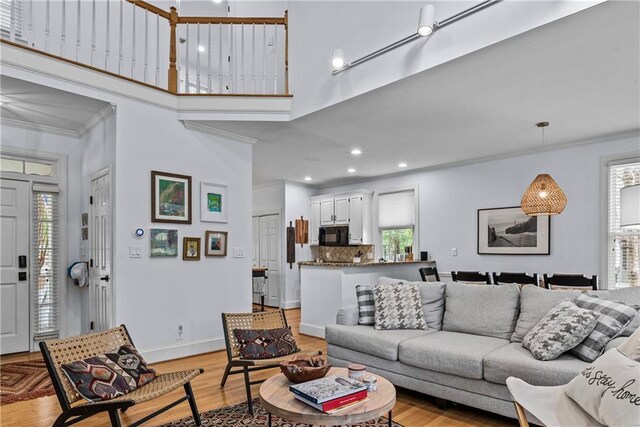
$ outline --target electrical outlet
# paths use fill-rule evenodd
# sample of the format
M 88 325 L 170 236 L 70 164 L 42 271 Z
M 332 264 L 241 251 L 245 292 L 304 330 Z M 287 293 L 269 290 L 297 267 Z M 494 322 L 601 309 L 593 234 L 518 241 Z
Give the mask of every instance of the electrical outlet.
M 234 247 L 233 250 L 233 257 L 236 258 L 244 258 L 245 256 L 245 248 L 243 247 Z
M 451 251 L 451 255 L 453 256 L 457 256 L 458 253 L 457 248 L 452 248 Z
M 177 331 L 176 340 L 182 340 L 183 338 L 184 328 L 182 324 L 178 324 L 177 327 Z
M 274 41 L 273 37 L 269 36 L 267 39 L 267 46 L 273 46 L 274 42 Z
M 137 246 L 129 246 L 129 257 L 132 258 L 140 258 L 142 257 L 141 252 L 141 247 Z

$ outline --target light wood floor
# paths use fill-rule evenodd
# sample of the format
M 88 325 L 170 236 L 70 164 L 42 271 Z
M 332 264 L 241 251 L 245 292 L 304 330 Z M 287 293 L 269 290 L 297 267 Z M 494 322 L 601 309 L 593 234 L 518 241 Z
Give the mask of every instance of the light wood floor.
M 463 406 L 455 406 L 445 411 L 436 408 L 434 399 L 422 394 L 398 388 L 397 403 L 393 411 L 394 420 L 407 427 L 421 426 L 516 426 L 517 422 L 511 419 Z M 242 375 L 231 376 L 223 390 L 219 385 L 222 373 L 226 364 L 226 352 L 220 351 L 171 361 L 152 364 L 160 372 L 167 372 L 198 367 L 204 368 L 206 372 L 191 382 L 200 412 L 246 401 Z M 61 412 L 55 395 L 6 405 L 0 407 L 0 423 L 1 427 L 20 426 L 38 427 L 50 426 Z M 181 389 L 166 396 L 130 408 L 121 418 L 124 426 L 179 398 L 184 393 Z M 306 349 L 319 349 L 326 353 L 326 342 L 320 339 L 299 334 L 300 310 L 288 310 L 286 314 L 299 346 Z M 186 402 L 145 424 L 151 426 L 189 416 L 190 411 Z M 111 426 L 106 415 L 97 415 L 76 425 L 81 426 Z M 4 356 L 1 362 L 6 363 L 28 360 L 40 359 L 39 353 Z M 277 373 L 277 369 L 253 373 L 253 379 L 266 378 Z M 258 395 L 259 384 L 252 388 L 254 396 Z M 131 332 L 135 341 L 135 331 Z

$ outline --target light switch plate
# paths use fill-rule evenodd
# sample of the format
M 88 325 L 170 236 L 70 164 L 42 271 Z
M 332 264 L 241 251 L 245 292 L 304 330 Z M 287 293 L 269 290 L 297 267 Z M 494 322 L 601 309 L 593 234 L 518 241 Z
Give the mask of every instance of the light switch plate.
M 129 257 L 132 258 L 140 258 L 142 257 L 141 252 L 141 247 L 137 246 L 129 246 Z
M 451 255 L 453 256 L 457 256 L 457 248 L 452 248 L 451 251 Z
M 244 258 L 245 256 L 245 248 L 243 247 L 234 247 L 233 250 L 233 257 L 236 258 Z

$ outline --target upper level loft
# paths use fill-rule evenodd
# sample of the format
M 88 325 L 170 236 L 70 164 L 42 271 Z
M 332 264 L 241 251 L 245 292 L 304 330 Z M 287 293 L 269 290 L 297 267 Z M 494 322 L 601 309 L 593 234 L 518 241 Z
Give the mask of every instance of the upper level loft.
M 182 16 L 174 5 L 167 10 L 142 0 L 108 0 L 102 1 L 70 0 L 0 0 L 0 28 L 3 64 L 32 69 L 62 78 L 81 82 L 92 81 L 101 89 L 130 94 L 157 91 L 166 96 L 148 94 L 147 98 L 158 100 L 176 108 L 181 119 L 230 119 L 229 111 L 247 120 L 288 120 L 291 104 L 288 70 L 288 13 L 275 17 Z M 96 78 L 96 72 L 109 79 Z M 133 92 L 130 85 L 138 85 Z

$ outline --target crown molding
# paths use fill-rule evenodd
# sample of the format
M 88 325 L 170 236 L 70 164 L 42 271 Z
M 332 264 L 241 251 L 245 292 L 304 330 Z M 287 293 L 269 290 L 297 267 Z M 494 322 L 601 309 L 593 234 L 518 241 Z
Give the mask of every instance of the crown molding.
M 194 122 L 186 120 L 182 120 L 183 125 L 186 129 L 206 133 L 237 142 L 253 145 L 257 142 L 257 139 L 254 139 L 230 132 L 204 125 Z
M 108 104 L 101 110 L 88 120 L 77 130 L 77 134 L 79 137 L 84 135 L 87 132 L 94 126 L 110 116 L 116 111 L 116 105 L 112 104 Z
M 31 130 L 72 137 L 77 138 L 80 136 L 77 131 L 70 130 L 61 128 L 37 124 L 25 121 L 7 118 L 5 117 L 0 117 L 0 124 L 5 125 Z

